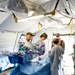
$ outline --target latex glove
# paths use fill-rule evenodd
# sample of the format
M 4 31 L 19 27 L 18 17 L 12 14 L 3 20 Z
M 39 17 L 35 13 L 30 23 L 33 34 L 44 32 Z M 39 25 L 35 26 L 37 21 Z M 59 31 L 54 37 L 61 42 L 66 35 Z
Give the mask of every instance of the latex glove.
M 31 60 L 31 62 L 35 62 L 38 61 L 39 57 L 39 54 L 37 57 Z
M 41 59 L 42 59 L 46 56 L 42 55 L 38 57 L 40 58 Z

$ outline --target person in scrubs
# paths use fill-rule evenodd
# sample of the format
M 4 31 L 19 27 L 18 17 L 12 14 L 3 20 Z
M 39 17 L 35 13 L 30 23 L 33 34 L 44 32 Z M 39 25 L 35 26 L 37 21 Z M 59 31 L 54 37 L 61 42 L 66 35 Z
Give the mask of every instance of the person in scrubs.
M 45 48 L 45 44 L 44 40 L 48 39 L 47 38 L 47 34 L 45 33 L 44 33 L 40 35 L 40 39 L 36 42 L 34 47 L 36 48 L 34 49 L 38 51 L 40 55 L 43 55 L 44 54 L 46 49 Z
M 56 33 L 56 37 L 59 41 L 59 45 L 65 50 L 65 43 L 60 37 L 60 33 Z
M 58 71 L 59 67 L 60 59 L 63 53 L 63 49 L 60 45 L 59 47 L 59 40 L 56 38 L 55 38 L 52 40 L 52 44 L 53 46 L 50 53 L 49 52 L 50 61 L 51 71 L 51 75 L 58 75 Z
M 27 32 L 29 33 L 26 33 L 26 36 L 24 41 L 24 45 L 23 46 L 27 47 L 32 50 L 34 50 L 34 47 L 31 41 L 33 36 L 34 36 L 31 32 Z

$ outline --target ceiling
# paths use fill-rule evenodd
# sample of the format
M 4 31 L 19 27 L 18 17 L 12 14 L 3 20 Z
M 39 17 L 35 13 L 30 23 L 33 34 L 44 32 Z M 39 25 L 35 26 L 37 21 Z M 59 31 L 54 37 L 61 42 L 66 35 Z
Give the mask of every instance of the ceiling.
M 18 20 L 22 20 L 23 18 L 23 21 L 27 21 L 28 20 L 32 22 L 31 20 L 33 20 L 37 23 L 40 23 L 47 27 L 52 27 L 56 25 L 57 28 L 57 24 L 59 27 L 59 25 L 66 26 L 70 23 L 71 23 L 72 19 L 73 20 L 75 20 L 75 0 L 0 0 L 0 12 L 4 12 L 2 13 L 6 12 L 5 13 L 10 11 L 14 17 L 15 15 Z M 34 14 L 32 16 L 28 16 L 28 13 L 32 10 L 34 10 Z M 74 26 L 75 24 L 75 22 L 73 21 Z
M 15 13 L 15 12 L 19 13 L 23 13 L 27 14 L 30 10 L 34 10 L 35 11 L 35 15 L 45 14 L 46 13 L 54 11 L 52 10 L 57 10 L 62 11 L 69 15 L 69 14 L 73 14 L 74 16 L 75 12 L 74 14 L 75 9 L 74 5 L 75 7 L 75 0 L 0 0 L 0 7 L 5 9 L 8 10 L 9 10 Z

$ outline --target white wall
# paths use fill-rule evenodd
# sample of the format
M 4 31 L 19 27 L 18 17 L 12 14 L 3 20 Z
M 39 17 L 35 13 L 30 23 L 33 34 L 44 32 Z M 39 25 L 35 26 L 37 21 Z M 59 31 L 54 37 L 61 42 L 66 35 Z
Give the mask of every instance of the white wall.
M 5 32 L 0 31 L 0 51 L 10 51 L 11 52 L 15 50 L 13 50 L 15 46 L 14 47 L 16 39 L 17 35 L 17 33 L 7 32 L 3 31 Z

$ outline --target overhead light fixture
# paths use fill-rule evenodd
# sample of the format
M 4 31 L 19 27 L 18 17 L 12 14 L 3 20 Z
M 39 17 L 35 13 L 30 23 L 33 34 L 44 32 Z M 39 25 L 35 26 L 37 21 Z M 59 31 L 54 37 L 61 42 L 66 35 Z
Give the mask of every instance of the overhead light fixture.
M 31 17 L 19 20 L 18 21 L 18 22 L 22 22 L 23 21 L 35 19 L 42 18 L 42 17 L 52 14 L 50 15 L 55 15 L 55 11 L 58 5 L 59 1 L 60 0 L 57 0 L 54 10 L 51 12 L 46 13 L 42 15 L 36 16 Z M 32 9 L 28 14 L 28 16 L 32 16 L 34 13 L 35 9 Z
M 30 10 L 32 11 L 29 11 L 28 16 L 32 16 L 33 15 L 35 11 L 34 10 Z
M 35 16 L 23 19 L 18 20 L 18 22 L 24 22 L 22 21 L 32 20 L 44 17 L 44 15 L 38 15 L 40 16 Z

